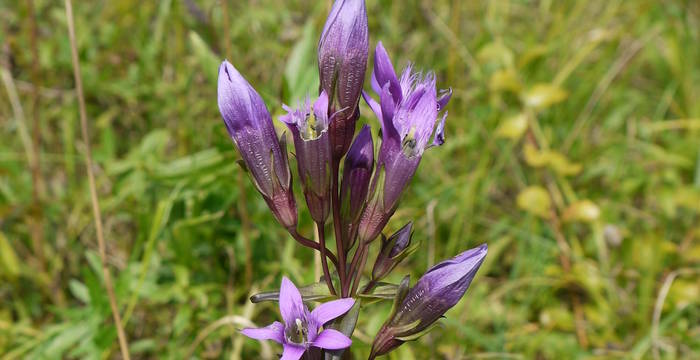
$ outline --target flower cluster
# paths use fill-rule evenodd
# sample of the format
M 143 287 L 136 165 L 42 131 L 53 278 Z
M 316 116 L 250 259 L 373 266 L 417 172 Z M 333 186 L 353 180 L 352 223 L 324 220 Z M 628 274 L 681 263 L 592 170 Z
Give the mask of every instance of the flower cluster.
M 485 244 L 433 266 L 411 287 L 407 276 L 398 286 L 381 282 L 405 258 L 417 249 L 418 244 L 412 241 L 412 222 L 387 238 L 381 233 L 399 205 L 401 196 L 415 174 L 425 150 L 443 144 L 447 105 L 452 93 L 450 89 L 437 91 L 435 74 L 416 72 L 410 64 L 398 75 L 382 42 L 376 46 L 370 84 L 374 97 L 363 90 L 369 53 L 369 33 L 365 0 L 335 0 L 317 47 L 320 81 L 318 98 L 301 100 L 296 107 L 282 106 L 286 114 L 280 117 L 291 133 L 298 177 L 308 212 L 318 228 L 318 242 L 307 238 L 297 230 L 298 210 L 294 192 L 285 135 L 278 137 L 268 109 L 259 94 L 231 63 L 224 61 L 219 70 L 218 105 L 226 127 L 256 187 L 281 225 L 302 245 L 320 252 L 324 272 L 323 285 L 313 284 L 299 289 L 284 277 L 279 292 L 255 295 L 253 301 L 277 300 L 284 323 L 276 322 L 264 328 L 242 330 L 243 335 L 260 340 L 273 340 L 283 345 L 282 359 L 299 359 L 305 354 L 310 358 L 340 359 L 343 349 L 350 347 L 352 334 L 357 323 L 362 299 L 387 299 L 387 289 L 393 289 L 394 309 L 375 338 L 369 359 L 384 355 L 407 341 L 416 339 L 431 329 L 440 318 L 463 297 L 486 255 L 487 249 Z M 376 116 L 381 127 L 381 137 L 374 140 L 370 126 L 365 126 L 356 134 L 361 97 Z M 378 254 L 368 275 L 364 276 L 371 246 L 380 238 Z M 335 252 L 326 247 L 325 227 L 331 219 L 335 237 Z M 335 299 L 321 304 L 310 312 L 304 303 Z M 373 294 L 381 286 L 381 296 Z

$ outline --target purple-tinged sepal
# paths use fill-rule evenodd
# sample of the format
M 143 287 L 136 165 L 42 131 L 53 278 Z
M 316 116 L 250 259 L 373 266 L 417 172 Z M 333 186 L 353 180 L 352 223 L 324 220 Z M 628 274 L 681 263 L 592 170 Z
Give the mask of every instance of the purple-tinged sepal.
M 354 229 L 356 229 L 358 220 L 366 200 L 372 175 L 374 164 L 374 147 L 370 127 L 365 125 L 356 137 L 351 146 L 345 158 L 340 194 L 341 214 L 341 221 L 344 231 L 343 235 L 345 239 L 354 239 Z M 350 249 L 353 244 L 349 244 L 345 248 Z
M 297 210 L 292 188 L 292 179 L 288 163 L 286 146 L 278 138 L 273 125 L 271 117 L 261 97 L 239 72 L 227 60 L 220 65 L 218 81 L 218 106 L 227 129 L 242 158 L 244 164 L 251 175 L 253 182 L 280 223 L 288 229 L 296 227 L 297 221 Z
M 401 261 L 417 250 L 418 244 L 411 244 L 412 236 L 412 222 L 409 222 L 388 238 L 382 237 L 382 242 L 380 251 L 375 261 L 372 272 L 372 280 L 376 282 L 388 275 Z
M 403 294 L 400 286 L 395 304 L 400 304 L 394 308 L 390 316 L 378 333 L 373 343 L 370 359 L 387 353 L 407 341 L 415 340 L 429 331 L 443 315 L 463 297 L 484 260 L 487 253 L 487 244 L 478 247 L 464 252 L 451 259 L 442 262 L 432 267 L 421 277 L 413 288 Z
M 391 60 L 380 41 L 375 51 L 374 70 L 372 76 L 372 87 L 379 96 L 379 103 L 366 93 L 362 93 L 364 98 L 379 120 L 382 128 L 382 143 L 379 151 L 377 167 L 372 183 L 369 201 L 361 217 L 359 234 L 364 241 L 371 241 L 377 237 L 397 207 L 401 195 L 414 175 L 425 150 L 432 146 L 441 145 L 444 141 L 444 123 L 446 115 L 436 124 L 439 113 L 447 104 L 451 96 L 451 90 L 441 91 L 439 98 L 433 73 L 423 74 L 413 72 L 410 65 L 406 67 L 400 77 L 396 75 Z
M 447 88 L 449 89 L 444 89 L 440 90 L 437 101 L 438 105 L 438 111 L 440 111 L 444 109 L 447 105 L 451 99 L 453 92 L 452 88 Z
M 330 120 L 328 114 L 329 99 L 324 90 L 312 106 L 309 98 L 295 110 L 285 106 L 288 113 L 280 118 L 291 131 L 294 141 L 298 170 L 308 208 L 313 220 L 324 224 L 330 212 L 331 164 L 331 147 L 328 129 Z
M 369 51 L 369 34 L 365 0 L 336 0 L 326 21 L 318 46 L 318 57 L 320 81 L 320 89 L 329 94 L 330 100 L 329 114 L 337 113 L 336 118 L 330 123 L 330 133 L 333 152 L 335 158 L 340 159 L 347 150 L 352 141 L 359 112 L 358 104 L 365 76 Z

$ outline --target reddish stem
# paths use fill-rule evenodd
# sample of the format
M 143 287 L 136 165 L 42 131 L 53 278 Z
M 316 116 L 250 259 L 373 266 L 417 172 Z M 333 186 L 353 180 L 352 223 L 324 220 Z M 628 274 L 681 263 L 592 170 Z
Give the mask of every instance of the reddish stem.
M 341 266 L 338 267 L 341 289 L 341 297 L 348 297 L 348 285 L 346 279 L 346 254 L 344 248 L 344 242 L 342 236 L 342 227 L 340 215 L 339 186 L 338 182 L 339 178 L 339 165 L 340 159 L 333 159 L 332 182 L 331 196 L 332 198 L 333 221 L 338 259 Z
M 330 292 L 332 295 L 336 295 L 336 291 L 333 284 L 328 267 L 327 258 L 327 250 L 325 244 L 325 231 L 323 223 L 318 223 L 316 224 L 319 237 L 320 250 L 322 266 L 323 267 L 324 277 Z
M 287 230 L 297 242 L 303 246 L 316 250 L 320 251 L 321 247 L 319 243 L 313 241 L 299 234 L 296 228 L 291 228 Z M 325 250 L 326 255 L 337 268 L 338 266 L 338 261 L 336 257 L 326 247 Z

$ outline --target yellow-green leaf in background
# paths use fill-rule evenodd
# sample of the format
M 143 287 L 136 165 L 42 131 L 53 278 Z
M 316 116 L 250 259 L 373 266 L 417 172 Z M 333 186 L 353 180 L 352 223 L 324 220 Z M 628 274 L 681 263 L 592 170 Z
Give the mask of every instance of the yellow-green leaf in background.
M 700 212 L 700 190 L 694 188 L 686 187 L 680 187 L 673 192 L 673 205 L 686 208 L 692 210 Z
M 16 254 L 4 234 L 0 232 L 0 275 L 4 275 L 10 278 L 14 278 L 18 276 L 20 272 L 19 261 Z
M 700 241 L 697 241 L 697 244 L 690 245 L 690 248 L 682 252 L 682 256 L 686 261 L 690 262 L 700 258 Z M 696 232 L 696 238 L 700 236 L 700 230 Z
M 524 156 L 527 163 L 533 167 L 549 167 L 554 171 L 562 175 L 574 175 L 578 173 L 582 170 L 581 164 L 573 163 L 568 160 L 563 154 L 552 150 L 537 150 L 534 145 L 528 143 L 524 145 Z
M 543 45 L 535 45 L 524 50 L 524 52 L 519 56 L 519 60 L 517 64 L 517 68 L 522 68 L 528 65 L 534 61 L 541 58 L 546 55 L 549 50 L 547 46 Z
M 554 329 L 566 331 L 571 331 L 574 327 L 574 320 L 571 312 L 565 307 L 560 305 L 556 305 L 542 310 L 539 315 L 539 321 L 541 325 L 548 329 Z
M 523 190 L 517 197 L 517 206 L 530 213 L 543 217 L 548 217 L 551 206 L 551 200 L 546 190 L 539 186 L 530 186 Z
M 526 105 L 534 109 L 542 109 L 547 108 L 564 100 L 567 98 L 568 94 L 564 89 L 552 84 L 540 83 L 542 84 L 537 84 L 530 88 L 523 96 L 523 100 Z
M 495 41 L 482 46 L 477 53 L 477 60 L 483 64 L 493 64 L 500 65 L 504 67 L 513 67 L 514 63 L 514 55 L 511 49 L 509 49 L 502 41 Z
M 540 151 L 533 145 L 529 143 L 525 143 L 523 149 L 524 158 L 527 164 L 533 167 L 545 167 L 548 163 L 548 158 L 544 152 Z
M 497 138 L 505 138 L 517 141 L 519 140 L 528 128 L 528 124 L 527 120 L 526 115 L 522 114 L 517 114 L 519 115 L 512 116 L 503 120 L 497 129 L 495 133 Z
M 520 81 L 517 76 L 516 72 L 511 68 L 495 71 L 491 76 L 489 80 L 489 87 L 492 92 L 509 91 L 516 93 L 519 93 L 522 89 L 522 85 Z
M 669 302 L 667 302 L 667 306 L 683 307 L 695 303 L 700 295 L 700 286 L 697 281 L 689 279 L 676 279 L 671 286 L 669 293 Z
M 596 221 L 600 216 L 600 208 L 596 204 L 589 200 L 582 200 L 576 202 L 572 204 L 564 211 L 563 218 L 566 221 L 578 221 L 590 223 Z

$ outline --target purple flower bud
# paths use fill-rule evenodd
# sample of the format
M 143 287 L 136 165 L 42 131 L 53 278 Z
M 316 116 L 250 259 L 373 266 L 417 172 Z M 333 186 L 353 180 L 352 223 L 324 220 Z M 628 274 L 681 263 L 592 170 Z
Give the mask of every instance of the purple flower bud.
M 353 239 L 352 229 L 356 227 L 358 219 L 366 200 L 374 164 L 374 150 L 372 137 L 370 127 L 365 125 L 356 137 L 345 158 L 340 195 L 341 213 L 341 220 L 348 239 Z
M 372 349 L 374 356 L 383 355 L 401 345 L 403 342 L 416 339 L 429 331 L 431 326 L 461 299 L 466 292 L 487 254 L 487 245 L 484 244 L 476 248 L 466 251 L 451 259 L 443 261 L 429 269 L 400 301 L 400 305 L 395 309 L 392 315 L 385 323 L 375 338 Z
M 382 241 L 380 253 L 378 255 L 372 271 L 372 279 L 376 281 L 382 279 L 392 271 L 409 253 L 414 251 L 416 247 L 410 248 L 412 234 L 412 222 L 409 222 L 387 239 L 382 236 Z
M 373 181 L 370 200 L 361 218 L 359 235 L 365 241 L 370 241 L 376 238 L 397 207 L 400 196 L 412 178 L 421 160 L 424 150 L 432 146 L 441 145 L 444 141 L 444 115 L 440 123 L 436 125 L 438 114 L 447 104 L 451 95 L 451 90 L 442 91 L 440 97 L 437 96 L 435 77 L 431 72 L 424 76 L 419 73 L 413 73 L 410 65 L 403 71 L 400 80 L 396 75 L 391 61 L 380 41 L 376 48 L 374 70 L 372 76 L 372 86 L 375 92 L 381 96 L 379 104 L 367 94 L 363 92 L 363 97 L 379 119 L 382 127 L 382 140 L 377 167 Z
M 297 213 L 296 204 L 292 190 L 292 180 L 288 164 L 286 147 L 281 146 L 273 125 L 271 117 L 261 97 L 255 90 L 228 61 L 224 61 L 220 67 L 218 81 L 218 106 L 228 131 L 253 179 L 255 185 L 280 223 L 287 228 L 295 227 L 297 223 Z
M 323 91 L 312 107 L 309 99 L 297 109 L 292 109 L 284 107 L 289 113 L 280 119 L 287 125 L 293 136 L 295 146 L 298 169 L 308 207 L 312 218 L 319 223 L 324 223 L 330 212 L 331 153 L 330 140 L 328 133 L 329 120 L 328 113 L 328 95 Z
M 336 0 L 326 21 L 318 46 L 318 58 L 321 90 L 325 90 L 330 99 L 329 115 L 338 112 L 337 116 L 330 125 L 331 142 L 335 159 L 340 159 L 349 147 L 355 132 L 355 124 L 359 114 L 358 104 L 365 76 L 369 50 L 369 34 L 365 4 L 365 0 Z

